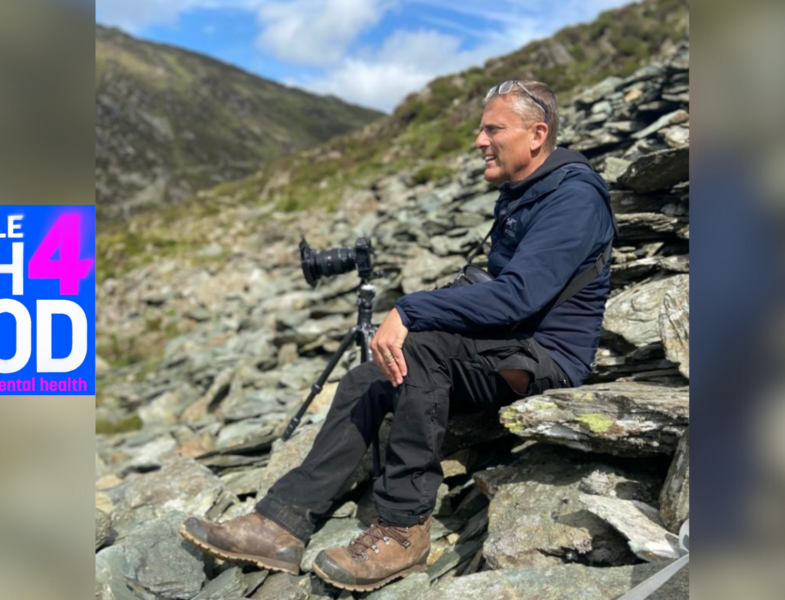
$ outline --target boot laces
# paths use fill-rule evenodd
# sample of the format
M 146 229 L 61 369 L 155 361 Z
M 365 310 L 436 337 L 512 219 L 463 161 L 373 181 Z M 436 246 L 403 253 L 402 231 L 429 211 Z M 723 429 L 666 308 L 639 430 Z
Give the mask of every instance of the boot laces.
M 382 519 L 378 519 L 378 521 L 370 526 L 362 533 L 349 543 L 348 550 L 353 560 L 358 561 L 361 557 L 364 561 L 369 559 L 367 549 L 377 554 L 379 551 L 376 541 L 380 541 L 388 546 L 391 538 L 406 548 L 410 547 L 411 543 L 404 535 L 409 532 L 409 527 L 398 527 L 385 523 Z

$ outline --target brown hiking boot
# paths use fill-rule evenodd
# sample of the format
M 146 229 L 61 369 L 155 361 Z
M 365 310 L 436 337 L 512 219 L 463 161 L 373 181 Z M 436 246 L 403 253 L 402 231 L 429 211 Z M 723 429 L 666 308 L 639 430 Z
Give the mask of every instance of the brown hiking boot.
M 407 527 L 389 525 L 380 519 L 352 541 L 348 546 L 336 547 L 321 551 L 315 560 L 313 567 L 314 572 L 325 581 L 339 588 L 354 591 L 369 591 L 377 589 L 400 577 L 425 570 L 430 548 L 430 530 L 432 518 L 428 517 L 424 523 Z
M 255 564 L 261 568 L 298 575 L 305 544 L 279 525 L 254 510 L 253 513 L 218 524 L 193 517 L 188 518 L 179 529 L 180 534 L 191 543 L 213 556 L 227 560 Z

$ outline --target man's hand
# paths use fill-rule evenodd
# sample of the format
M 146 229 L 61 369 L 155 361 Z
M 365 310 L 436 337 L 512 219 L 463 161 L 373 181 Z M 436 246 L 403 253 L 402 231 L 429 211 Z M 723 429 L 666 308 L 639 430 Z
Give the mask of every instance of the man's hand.
M 403 383 L 403 379 L 407 374 L 407 369 L 402 349 L 405 338 L 408 334 L 408 330 L 403 324 L 397 309 L 393 308 L 375 333 L 370 346 L 375 362 L 385 376 L 397 387 Z

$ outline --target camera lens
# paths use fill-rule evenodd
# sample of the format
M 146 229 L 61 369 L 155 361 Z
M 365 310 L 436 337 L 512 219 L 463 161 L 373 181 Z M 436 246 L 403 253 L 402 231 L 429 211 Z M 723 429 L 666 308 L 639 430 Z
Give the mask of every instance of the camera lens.
M 354 249 L 342 247 L 317 252 L 314 254 L 313 259 L 320 276 L 331 276 L 346 273 L 353 270 L 356 264 L 356 255 Z
M 358 238 L 354 248 L 341 247 L 320 251 L 314 251 L 303 237 L 300 244 L 301 265 L 305 279 L 310 286 L 315 287 L 318 280 L 322 277 L 327 277 L 347 273 L 357 268 L 359 274 L 363 279 L 370 278 L 373 274 L 373 250 L 369 238 Z
M 315 252 L 311 251 L 303 254 L 302 259 L 302 267 L 306 280 L 311 286 L 315 286 L 317 281 L 322 277 L 326 277 L 343 274 L 353 270 L 356 265 L 356 251 L 351 248 L 341 247 Z

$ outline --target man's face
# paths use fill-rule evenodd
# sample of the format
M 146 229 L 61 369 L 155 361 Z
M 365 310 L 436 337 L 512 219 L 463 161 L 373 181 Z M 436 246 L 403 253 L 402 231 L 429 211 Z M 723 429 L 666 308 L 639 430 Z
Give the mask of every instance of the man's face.
M 530 168 L 532 161 L 532 134 L 531 127 L 527 127 L 520 116 L 511 108 L 508 97 L 497 96 L 487 104 L 483 115 L 479 133 L 474 144 L 485 160 L 485 179 L 495 185 L 523 179 L 530 174 Z

